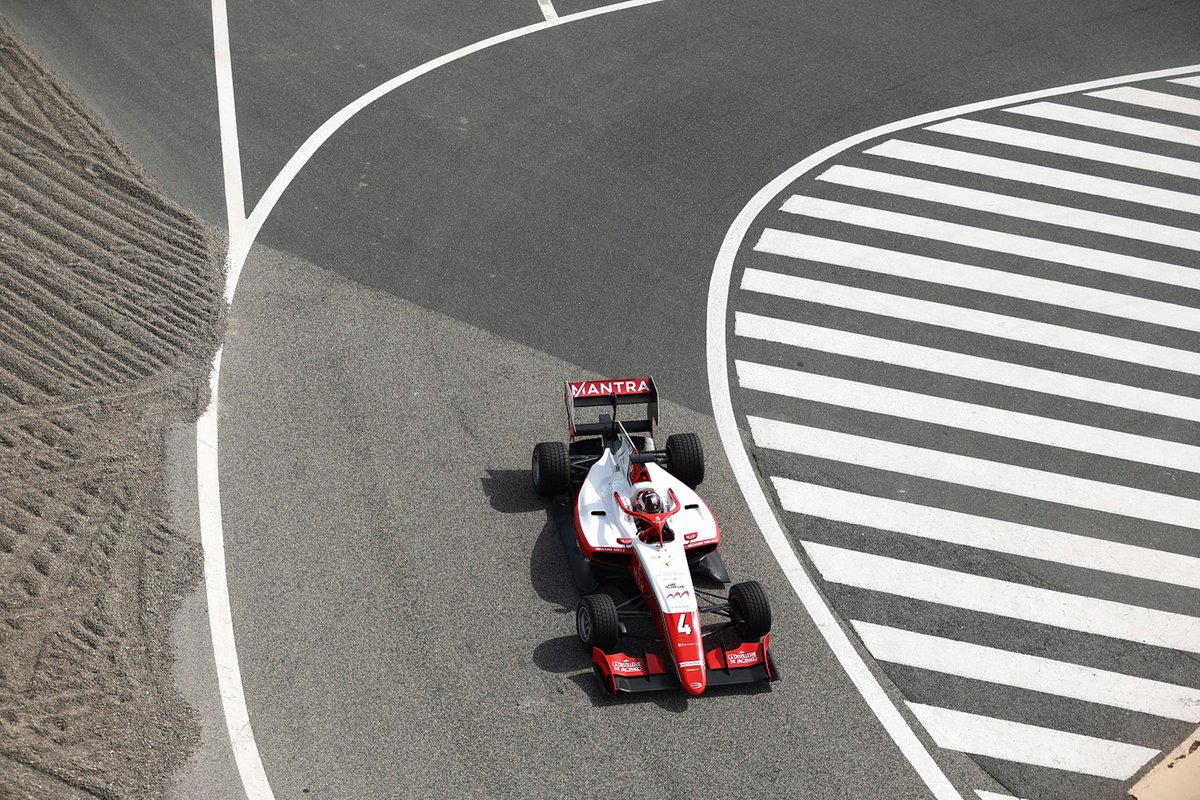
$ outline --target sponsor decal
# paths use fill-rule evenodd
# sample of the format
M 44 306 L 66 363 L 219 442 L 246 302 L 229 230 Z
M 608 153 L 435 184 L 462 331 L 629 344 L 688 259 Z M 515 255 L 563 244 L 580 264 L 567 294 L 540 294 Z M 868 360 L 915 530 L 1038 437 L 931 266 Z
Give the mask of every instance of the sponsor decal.
M 675 590 L 686 588 L 683 585 L 675 581 L 673 581 L 666 584 L 664 588 L 668 590 L 676 589 Z
M 697 667 L 701 666 L 702 662 L 698 660 L 694 660 L 690 661 L 684 661 L 679 664 L 680 668 Z
M 574 382 L 569 384 L 573 398 L 607 396 L 616 396 L 647 393 L 651 390 L 648 378 Z
M 614 673 L 627 674 L 639 674 L 645 671 L 643 664 L 637 660 L 628 659 L 624 660 L 616 661 L 611 662 L 611 668 Z
M 744 653 L 735 651 L 727 654 L 727 660 L 730 667 L 755 665 L 759 662 L 759 657 L 757 652 Z
M 681 599 L 690 596 L 690 591 L 686 590 L 681 591 L 671 592 L 665 595 L 667 599 Z
M 690 687 L 694 689 L 699 689 L 703 688 L 703 684 L 700 682 L 691 682 Z

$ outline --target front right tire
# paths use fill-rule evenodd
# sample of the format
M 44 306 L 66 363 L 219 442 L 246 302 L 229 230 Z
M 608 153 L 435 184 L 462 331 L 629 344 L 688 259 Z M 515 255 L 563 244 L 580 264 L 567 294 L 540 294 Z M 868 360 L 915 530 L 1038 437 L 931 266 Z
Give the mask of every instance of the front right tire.
M 756 581 L 748 581 L 732 585 L 729 596 L 735 626 L 743 642 L 756 642 L 770 632 L 772 621 L 771 609 L 764 588 Z

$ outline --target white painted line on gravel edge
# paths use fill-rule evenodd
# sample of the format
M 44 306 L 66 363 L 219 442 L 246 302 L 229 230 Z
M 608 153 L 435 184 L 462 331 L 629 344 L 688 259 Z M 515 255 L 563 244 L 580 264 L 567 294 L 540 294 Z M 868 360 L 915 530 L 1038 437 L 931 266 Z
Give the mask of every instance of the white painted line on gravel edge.
M 959 794 L 860 654 L 802 563 L 774 513 L 748 455 L 731 402 L 726 333 L 729 292 L 735 259 L 746 235 L 757 216 L 793 182 L 848 149 L 878 137 L 991 108 L 1137 81 L 1182 75 L 1200 70 L 1200 64 L 1187 67 L 1131 75 L 989 100 L 920 115 L 871 129 L 831 144 L 794 165 L 758 191 L 742 209 L 727 232 L 716 259 L 710 284 L 706 320 L 709 384 L 714 414 L 723 446 L 744 497 L 768 545 L 796 593 L 843 668 L 893 740 L 938 800 L 963 800 Z
M 660 0 L 628 0 L 536 23 L 496 35 L 451 52 L 409 70 L 367 92 L 337 112 L 307 138 L 272 181 L 250 214 L 246 218 L 236 117 L 226 0 L 212 0 L 213 40 L 229 243 L 225 261 L 225 303 L 232 305 L 240 275 L 259 230 L 290 183 L 325 142 L 357 113 L 392 91 L 440 67 L 486 49 L 554 26 L 664 1 Z M 210 370 L 210 395 L 208 405 L 196 424 L 196 459 L 200 530 L 204 554 L 206 594 L 218 684 L 227 730 L 247 800 L 275 800 L 250 723 L 236 650 L 225 560 L 223 523 L 219 484 L 218 441 L 219 382 L 222 348 L 218 346 Z

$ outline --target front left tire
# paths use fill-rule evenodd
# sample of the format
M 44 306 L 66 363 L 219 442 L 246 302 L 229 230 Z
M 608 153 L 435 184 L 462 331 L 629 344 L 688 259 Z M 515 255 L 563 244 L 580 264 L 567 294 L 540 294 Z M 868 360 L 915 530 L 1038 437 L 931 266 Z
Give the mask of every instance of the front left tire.
M 616 645 L 620 632 L 620 624 L 615 603 L 611 596 L 604 594 L 589 594 L 581 598 L 576 615 L 577 634 L 581 644 L 589 653 L 595 646 L 606 652 L 610 650 Z

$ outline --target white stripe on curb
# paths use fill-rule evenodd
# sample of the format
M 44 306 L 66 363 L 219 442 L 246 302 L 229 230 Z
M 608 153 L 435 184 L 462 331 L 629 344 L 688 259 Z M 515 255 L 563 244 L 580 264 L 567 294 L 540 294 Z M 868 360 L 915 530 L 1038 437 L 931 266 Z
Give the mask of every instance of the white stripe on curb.
M 1026 198 L 843 165 L 835 165 L 818 176 L 818 180 L 851 187 L 1025 220 L 1137 240 L 1200 252 L 1200 232 L 1137 219 L 1033 200 Z
M 1200 100 L 1128 86 L 1125 86 L 1088 93 L 1091 96 L 1123 103 L 1194 116 L 1200 116 Z
M 813 542 L 802 543 L 821 576 L 828 582 L 946 606 L 1189 653 L 1200 653 L 1200 618 L 1081 595 L 1041 588 Z
M 1149 748 L 927 705 L 908 703 L 909 707 L 939 745 L 948 749 L 989 757 L 1125 781 L 1160 751 Z
M 1046 658 L 929 635 L 887 626 L 855 621 L 853 625 L 870 653 L 877 659 L 920 669 L 1075 699 L 1188 722 L 1200 722 L 1200 690 Z
M 1179 495 L 1171 495 L 1053 472 L 786 422 L 750 416 L 748 420 L 757 447 L 850 464 L 985 490 L 1191 529 L 1200 517 L 1200 501 Z M 1199 630 L 1196 646 L 1200 648 Z
M 781 209 L 790 213 L 893 232 L 1013 255 L 1193 289 L 1200 289 L 1200 270 L 1175 264 L 998 231 L 880 209 L 797 195 L 789 198 Z
M 905 419 L 1098 455 L 1200 473 L 1200 448 L 1190 445 L 935 396 L 780 367 L 738 360 L 736 366 L 740 387 L 751 390 Z
M 1051 348 L 1191 374 L 1200 374 L 1200 353 L 990 312 L 939 303 L 901 295 L 888 294 L 841 284 L 816 281 L 747 267 L 743 275 L 741 289 L 807 302 L 895 318 L 922 324 L 963 331 Z
M 974 120 L 956 119 L 927 127 L 930 131 L 1039 151 L 1074 157 L 1165 174 L 1200 179 L 1200 163 L 1131 149 L 1124 148 Z
M 894 276 L 1053 305 L 1200 333 L 1200 308 L 1196 308 L 1068 283 L 859 244 L 766 227 L 755 247 L 756 251 Z
M 1040 102 L 1004 110 L 1008 112 L 1127 134 L 1147 138 L 1200 147 L 1200 130 L 1175 126 L 1104 112 L 1046 102 Z
M 781 477 L 771 477 L 783 509 L 793 513 L 970 547 L 1193 588 L 1200 589 L 1200 558 L 1026 525 L 807 483 Z
M 741 312 L 735 314 L 735 334 L 740 336 L 952 376 L 1138 411 L 1200 422 L 1200 399 L 1160 392 L 950 351 L 839 330 Z
M 1018 161 L 901 140 L 892 139 L 865 151 L 868 154 L 1012 181 L 1049 187 L 1127 202 L 1200 214 L 1200 197 L 1193 194 Z

